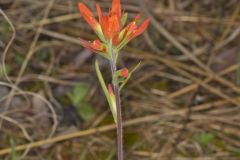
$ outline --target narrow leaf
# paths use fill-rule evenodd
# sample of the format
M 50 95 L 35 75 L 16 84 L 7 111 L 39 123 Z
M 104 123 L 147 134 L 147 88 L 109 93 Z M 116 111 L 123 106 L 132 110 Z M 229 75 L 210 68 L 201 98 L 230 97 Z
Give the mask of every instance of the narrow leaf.
M 95 62 L 95 67 L 98 78 L 101 86 L 106 97 L 110 107 L 110 109 L 112 113 L 115 123 L 117 122 L 116 119 L 117 121 L 116 108 L 116 104 L 113 104 L 116 102 L 113 102 L 113 100 L 110 96 L 107 88 L 105 83 L 101 72 L 99 68 L 99 64 L 97 60 Z

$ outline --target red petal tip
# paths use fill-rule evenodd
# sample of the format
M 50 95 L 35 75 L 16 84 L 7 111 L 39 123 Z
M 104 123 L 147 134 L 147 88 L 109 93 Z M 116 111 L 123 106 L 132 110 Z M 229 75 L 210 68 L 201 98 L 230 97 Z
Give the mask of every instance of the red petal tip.
M 108 91 L 110 95 L 113 95 L 113 91 L 112 86 L 111 84 L 108 84 Z

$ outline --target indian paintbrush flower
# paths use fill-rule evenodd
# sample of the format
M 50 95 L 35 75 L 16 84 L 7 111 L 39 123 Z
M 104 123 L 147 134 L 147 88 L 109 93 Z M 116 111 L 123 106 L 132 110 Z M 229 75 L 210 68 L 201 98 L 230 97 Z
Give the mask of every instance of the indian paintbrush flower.
M 140 18 L 140 13 L 129 24 L 125 25 L 127 18 L 127 13 L 122 12 L 120 0 L 113 0 L 112 5 L 107 15 L 103 13 L 99 4 L 96 4 L 96 6 L 98 17 L 98 21 L 92 12 L 83 3 L 79 3 L 78 5 L 81 15 L 94 31 L 99 38 L 91 42 L 86 41 L 80 38 L 80 40 L 84 46 L 94 52 L 99 54 L 108 59 L 110 63 L 112 74 L 112 82 L 107 87 L 106 85 L 99 67 L 98 61 L 96 59 L 95 65 L 96 71 L 98 78 L 111 110 L 113 117 L 115 123 L 117 124 L 118 160 L 123 160 L 122 124 L 120 92 L 138 66 L 139 64 L 132 70 L 130 72 L 127 68 L 123 68 L 117 71 L 117 63 L 119 51 L 130 41 L 145 31 L 149 24 L 149 19 L 145 20 L 141 25 L 137 25 Z
M 85 41 L 81 39 L 85 47 L 90 48 L 95 52 L 101 51 L 99 52 L 104 53 L 106 53 L 105 49 L 113 49 L 118 51 L 123 47 L 131 40 L 139 35 L 145 31 L 149 24 L 149 19 L 145 20 L 139 27 L 137 23 L 140 17 L 139 13 L 134 19 L 134 20 L 124 27 L 127 18 L 127 14 L 122 12 L 121 7 L 120 0 L 113 0 L 112 3 L 111 9 L 110 9 L 108 14 L 104 15 L 99 4 L 96 4 L 97 11 L 98 15 L 98 22 L 91 11 L 83 3 L 79 3 L 78 6 L 81 14 L 86 21 L 94 31 L 95 31 L 99 38 L 99 39 L 96 46 L 96 40 L 91 43 Z M 112 48 L 108 48 L 108 47 L 110 43 Z M 106 44 L 106 46 L 103 45 Z
M 118 54 L 121 49 L 130 41 L 145 31 L 149 24 L 149 19 L 146 19 L 141 25 L 137 25 L 140 18 L 140 14 L 136 15 L 134 19 L 129 24 L 125 25 L 127 18 L 127 13 L 124 13 L 121 8 L 120 0 L 112 0 L 112 3 L 111 7 L 106 15 L 103 12 L 99 4 L 96 4 L 96 8 L 98 16 L 98 21 L 94 15 L 86 5 L 82 3 L 78 4 L 79 11 L 84 19 L 98 36 L 98 39 L 89 42 L 80 38 L 80 40 L 84 46 L 92 51 L 101 55 L 108 59 L 110 61 L 112 73 L 112 85 L 114 86 L 114 91 L 112 88 L 108 88 L 112 86 L 110 84 L 107 88 L 99 68 L 98 62 L 95 63 L 97 74 L 102 88 L 105 94 L 111 109 L 114 119 L 116 123 L 116 104 L 116 100 L 114 92 L 116 92 L 115 88 L 119 88 L 120 91 L 129 79 L 133 72 L 139 65 L 134 69 L 130 71 L 126 68 L 120 69 L 122 70 L 117 70 L 116 63 L 117 65 Z

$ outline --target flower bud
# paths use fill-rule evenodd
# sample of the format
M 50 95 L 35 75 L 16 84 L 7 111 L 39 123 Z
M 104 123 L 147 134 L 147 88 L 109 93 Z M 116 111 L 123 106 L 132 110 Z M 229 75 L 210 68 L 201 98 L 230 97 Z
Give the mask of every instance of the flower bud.
M 127 68 L 123 68 L 122 70 L 121 68 L 121 75 L 122 77 L 127 78 L 129 74 L 128 69 Z

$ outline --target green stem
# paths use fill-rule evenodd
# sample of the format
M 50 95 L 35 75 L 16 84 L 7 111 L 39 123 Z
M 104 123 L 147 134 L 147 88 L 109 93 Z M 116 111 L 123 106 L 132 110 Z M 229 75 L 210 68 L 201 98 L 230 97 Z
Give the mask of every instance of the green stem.
M 117 139 L 118 155 L 118 160 L 123 160 L 123 135 L 122 120 L 122 113 L 121 106 L 120 91 L 118 86 L 114 86 L 114 90 L 116 98 L 117 114 Z
M 118 82 L 117 82 L 115 74 L 117 70 L 116 63 L 116 56 L 113 50 L 111 48 L 111 58 L 110 63 L 112 74 L 113 81 L 112 82 L 114 90 L 114 93 L 116 98 L 116 102 L 117 120 L 117 144 L 118 160 L 123 160 L 123 135 L 122 118 L 122 111 L 121 104 L 120 91 Z

